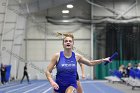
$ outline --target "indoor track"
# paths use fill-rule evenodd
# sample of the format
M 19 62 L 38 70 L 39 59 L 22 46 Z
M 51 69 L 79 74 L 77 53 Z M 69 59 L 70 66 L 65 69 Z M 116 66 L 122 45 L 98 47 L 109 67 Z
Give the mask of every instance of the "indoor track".
M 32 83 L 30 84 L 28 84 L 27 81 L 24 81 L 21 85 L 19 82 L 15 82 L 3 85 L 0 86 L 0 93 L 52 93 L 52 88 L 47 80 L 34 80 L 30 82 Z M 124 93 L 119 90 L 112 87 L 108 86 L 104 84 L 105 80 L 104 82 L 100 81 L 84 80 L 86 81 L 81 81 L 82 86 L 84 91 L 84 93 Z

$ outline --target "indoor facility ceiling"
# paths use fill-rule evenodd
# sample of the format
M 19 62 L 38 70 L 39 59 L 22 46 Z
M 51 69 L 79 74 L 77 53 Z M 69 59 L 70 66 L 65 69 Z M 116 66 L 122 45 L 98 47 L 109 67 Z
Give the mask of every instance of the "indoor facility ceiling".
M 138 0 L 9 0 L 9 2 L 8 6 L 11 8 L 15 8 L 15 6 L 19 6 L 20 10 L 19 12 L 21 13 L 30 15 L 31 14 L 36 15 L 40 15 L 45 17 L 53 21 L 56 20 L 61 20 L 66 19 L 70 21 L 69 19 L 73 19 L 72 21 L 75 20 L 86 22 L 92 22 L 99 23 L 105 21 L 123 23 L 132 22 L 136 21 L 134 22 L 140 21 L 140 19 L 135 19 L 140 15 L 138 11 L 139 7 L 137 6 L 140 5 L 140 1 Z M 68 4 L 72 4 L 74 8 L 70 8 L 70 9 L 66 7 Z M 69 10 L 69 13 L 62 13 L 62 10 Z

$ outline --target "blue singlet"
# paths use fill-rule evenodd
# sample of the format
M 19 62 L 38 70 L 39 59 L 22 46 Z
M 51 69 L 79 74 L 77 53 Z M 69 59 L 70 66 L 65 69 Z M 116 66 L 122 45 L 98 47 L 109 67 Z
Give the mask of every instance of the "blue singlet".
M 72 56 L 70 58 L 66 58 L 64 55 L 64 51 L 62 51 L 60 52 L 60 56 L 57 66 L 56 64 L 57 71 L 56 78 L 56 82 L 59 86 L 59 90 L 55 90 L 56 92 L 61 93 L 65 93 L 65 90 L 70 86 L 74 86 L 72 87 L 77 88 L 76 75 L 77 77 L 77 64 L 75 56 L 75 54 L 76 53 L 72 52 Z

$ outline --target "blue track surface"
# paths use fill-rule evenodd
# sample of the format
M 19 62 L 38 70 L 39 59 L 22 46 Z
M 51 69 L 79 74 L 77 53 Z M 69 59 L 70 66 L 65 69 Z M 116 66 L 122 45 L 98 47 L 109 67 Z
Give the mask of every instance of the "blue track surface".
M 5 85 L 1 85 L 0 88 L 0 93 L 52 93 L 52 89 L 48 81 L 46 80 L 37 80 L 35 81 L 31 81 L 31 84 L 28 84 L 27 81 L 26 81 L 21 84 L 18 82 L 10 83 Z M 81 81 L 82 86 L 84 91 L 84 93 L 124 93 L 119 90 L 112 87 L 108 86 L 101 82 L 95 81 L 89 80 L 91 81 L 87 80 L 89 81 Z

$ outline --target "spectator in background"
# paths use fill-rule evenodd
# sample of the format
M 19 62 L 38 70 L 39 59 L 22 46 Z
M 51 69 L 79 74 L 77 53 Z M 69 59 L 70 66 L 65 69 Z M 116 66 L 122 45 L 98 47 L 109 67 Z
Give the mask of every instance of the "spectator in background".
M 136 62 L 134 65 L 134 69 L 137 69 L 138 65 Z
M 126 77 L 126 69 L 124 65 L 122 65 L 119 67 L 119 71 L 122 73 L 122 77 Z
M 128 65 L 126 69 L 127 73 L 127 77 L 129 77 L 130 69 L 132 69 L 132 64 L 130 63 L 128 63 Z
M 27 63 L 25 63 L 23 76 L 21 82 L 20 82 L 21 84 L 25 76 L 27 77 L 27 80 L 30 85 L 29 78 L 29 76 L 27 70 Z
M 140 62 L 137 67 L 138 70 L 140 70 Z
M 4 84 L 6 83 L 6 68 L 3 64 L 2 62 L 1 64 L 1 69 L 0 67 L 1 73 L 1 83 Z

